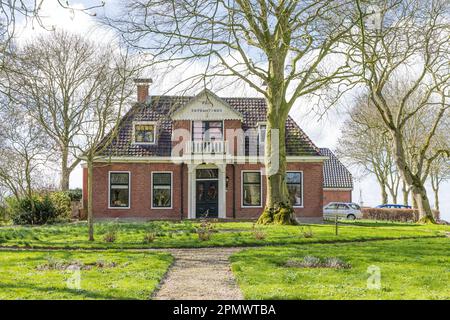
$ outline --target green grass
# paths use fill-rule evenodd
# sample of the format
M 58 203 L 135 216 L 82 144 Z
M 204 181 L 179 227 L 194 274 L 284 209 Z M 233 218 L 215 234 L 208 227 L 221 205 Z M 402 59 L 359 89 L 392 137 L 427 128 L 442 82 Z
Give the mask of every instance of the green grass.
M 208 242 L 199 240 L 196 230 L 198 223 L 189 221 L 177 222 L 154 222 L 129 223 L 121 222 L 109 223 L 103 222 L 95 224 L 95 241 L 90 243 L 87 239 L 87 226 L 85 222 L 38 226 L 10 226 L 0 227 L 0 246 L 4 247 L 61 248 L 95 248 L 99 249 L 144 248 L 197 247 L 226 246 L 280 245 L 316 242 L 325 242 L 384 239 L 429 236 L 438 236 L 450 230 L 450 226 L 427 226 L 415 224 L 361 222 L 351 223 L 342 223 L 339 228 L 339 235 L 335 237 L 333 224 L 302 226 L 257 226 L 258 230 L 262 230 L 265 235 L 263 240 L 256 240 L 252 222 L 238 222 L 214 223 L 215 231 Z M 104 235 L 111 229 L 117 229 L 117 240 L 113 243 L 104 242 Z M 148 232 L 153 232 L 158 235 L 152 243 L 143 243 L 144 235 Z M 314 238 L 304 238 L 301 232 L 302 228 L 311 228 Z
M 0 300 L 9 299 L 148 299 L 165 273 L 172 261 L 172 257 L 168 254 L 160 253 L 119 252 L 111 251 L 93 252 L 59 251 L 47 252 L 41 251 L 0 251 Z M 40 266 L 52 261 L 56 261 L 71 264 L 77 261 L 87 264 L 99 262 L 115 263 L 114 267 L 103 268 L 95 266 L 88 270 L 80 270 L 80 290 L 66 284 L 68 279 L 73 279 L 74 274 L 64 268 L 53 270 L 41 270 Z
M 450 238 L 437 238 L 435 239 L 420 239 L 331 244 L 313 244 L 306 246 L 267 247 L 255 249 L 248 249 L 236 254 L 231 257 L 233 271 L 246 299 L 441 299 L 450 300 Z M 351 264 L 351 269 L 310 268 L 287 267 L 286 262 L 290 260 L 301 260 L 306 256 L 314 256 L 320 258 L 337 257 Z M 367 288 L 367 281 L 369 276 L 368 267 L 373 265 L 381 269 L 381 286 L 379 290 Z

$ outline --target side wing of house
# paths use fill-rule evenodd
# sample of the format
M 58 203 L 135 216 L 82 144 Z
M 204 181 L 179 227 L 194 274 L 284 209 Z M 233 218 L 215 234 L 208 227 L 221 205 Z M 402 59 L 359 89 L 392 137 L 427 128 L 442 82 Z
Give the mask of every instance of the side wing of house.
M 330 149 L 326 148 L 320 148 L 320 154 L 328 158 L 324 162 L 323 171 L 324 169 L 323 200 L 323 204 L 326 205 L 331 202 L 352 202 L 353 181 L 352 176 L 348 169 L 343 165 Z

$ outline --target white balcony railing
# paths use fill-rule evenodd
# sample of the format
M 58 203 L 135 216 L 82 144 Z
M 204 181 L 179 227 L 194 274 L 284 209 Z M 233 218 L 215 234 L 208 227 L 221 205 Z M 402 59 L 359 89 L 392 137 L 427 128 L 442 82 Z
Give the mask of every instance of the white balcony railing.
M 223 154 L 227 153 L 228 147 L 227 141 L 218 140 L 215 140 L 211 141 L 188 141 L 186 150 L 188 154 Z

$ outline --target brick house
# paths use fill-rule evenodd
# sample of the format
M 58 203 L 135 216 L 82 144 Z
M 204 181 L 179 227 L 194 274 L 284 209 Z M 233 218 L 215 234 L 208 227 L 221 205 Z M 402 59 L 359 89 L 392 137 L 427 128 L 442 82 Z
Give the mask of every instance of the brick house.
M 95 218 L 191 219 L 204 216 L 231 219 L 258 218 L 265 203 L 264 149 L 266 104 L 263 98 L 221 98 L 206 89 L 195 96 L 148 96 L 148 82 L 143 81 L 138 84 L 138 102 L 134 104 L 121 121 L 117 136 L 109 145 L 105 145 L 95 163 L 93 176 L 93 210 Z M 324 194 L 324 161 L 328 160 L 290 117 L 286 123 L 286 137 L 288 185 L 292 203 L 299 218 L 321 218 Z M 87 168 L 83 170 L 83 198 L 87 200 Z
M 324 174 L 323 193 L 323 204 L 326 205 L 331 202 L 352 202 L 352 198 L 353 182 L 351 173 L 347 169 L 332 152 L 329 148 L 320 148 L 320 154 L 326 157 L 324 163 L 323 176 Z

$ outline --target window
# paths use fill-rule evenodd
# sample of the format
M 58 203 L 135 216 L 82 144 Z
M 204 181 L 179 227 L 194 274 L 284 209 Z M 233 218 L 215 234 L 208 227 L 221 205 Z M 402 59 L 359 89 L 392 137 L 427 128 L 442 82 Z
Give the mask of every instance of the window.
M 257 143 L 258 147 L 258 155 L 260 156 L 264 156 L 265 152 L 266 131 L 266 124 L 264 123 L 259 123 L 258 126 L 258 139 Z
M 303 200 L 302 179 L 302 172 L 287 172 L 287 176 L 286 177 L 289 196 L 291 203 L 294 207 L 299 207 L 303 206 Z
M 193 141 L 200 141 L 223 140 L 223 125 L 222 121 L 193 121 Z
M 196 174 L 196 178 L 199 179 L 218 179 L 218 169 L 197 169 Z
M 348 205 L 353 209 L 360 210 L 360 206 L 358 204 L 352 203 Z
M 140 122 L 138 123 L 134 123 L 134 143 L 141 144 L 154 144 L 156 140 L 156 125 L 153 123 L 148 123 Z
M 153 187 L 152 200 L 152 208 L 172 208 L 172 172 L 152 172 L 152 183 Z
M 126 172 L 110 172 L 110 179 L 109 208 L 129 208 L 130 206 L 129 200 L 130 196 L 130 187 L 129 189 L 130 181 L 130 173 Z
M 330 203 L 332 204 L 329 204 L 325 207 L 328 209 L 337 209 L 338 207 L 339 206 L 335 203 Z
M 261 186 L 261 172 L 243 172 L 243 182 L 242 186 L 243 190 L 242 195 L 242 205 L 248 207 L 253 207 L 257 206 L 258 207 L 262 205 L 261 197 L 262 193 Z

